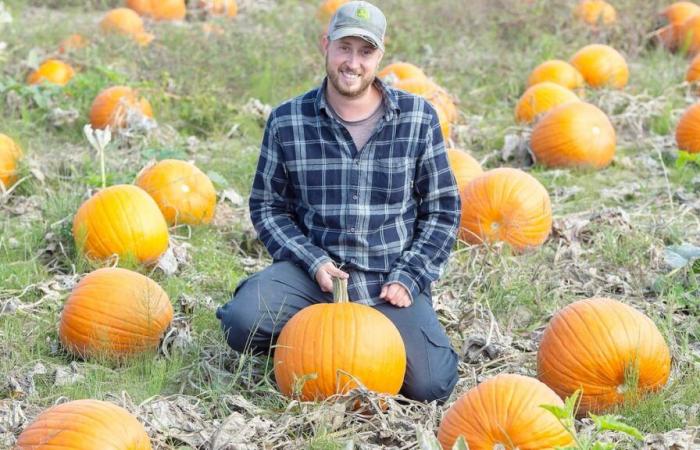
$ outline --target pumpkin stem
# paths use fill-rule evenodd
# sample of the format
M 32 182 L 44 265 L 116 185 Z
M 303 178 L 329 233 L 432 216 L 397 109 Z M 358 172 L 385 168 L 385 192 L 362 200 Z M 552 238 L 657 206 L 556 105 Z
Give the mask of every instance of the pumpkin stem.
M 346 277 L 346 279 L 342 279 L 338 277 L 333 277 L 333 297 L 335 303 L 349 303 L 348 289 L 347 287 L 348 281 Z

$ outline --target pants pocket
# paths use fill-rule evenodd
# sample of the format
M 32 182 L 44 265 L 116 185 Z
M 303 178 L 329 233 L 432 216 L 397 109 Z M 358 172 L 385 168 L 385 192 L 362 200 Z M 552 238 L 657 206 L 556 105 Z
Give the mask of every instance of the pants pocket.
M 453 348 L 447 336 L 438 323 L 436 323 L 432 326 L 427 325 L 421 326 L 421 330 L 426 342 L 427 361 L 429 380 L 429 389 L 434 399 L 444 401 L 451 393 L 458 379 L 457 372 L 458 355 Z

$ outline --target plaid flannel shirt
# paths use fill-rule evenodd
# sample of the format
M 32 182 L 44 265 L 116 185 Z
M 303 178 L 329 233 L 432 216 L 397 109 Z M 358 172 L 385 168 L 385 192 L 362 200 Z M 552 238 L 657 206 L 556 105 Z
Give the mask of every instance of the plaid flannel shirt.
M 348 131 L 329 114 L 324 92 L 327 80 L 318 88 L 283 103 L 273 110 L 267 121 L 249 203 L 251 218 L 260 239 L 275 260 L 289 260 L 304 269 L 313 279 L 320 264 L 332 260 L 350 274 L 348 286 L 350 300 L 370 305 L 384 302 L 379 296 L 382 286 L 390 281 L 402 284 L 414 299 L 439 277 L 455 241 L 460 218 L 460 198 L 454 177 L 450 169 L 438 120 L 434 109 L 421 97 L 391 88 L 376 78 L 375 84 L 383 94 L 385 113 L 366 145 L 358 152 Z

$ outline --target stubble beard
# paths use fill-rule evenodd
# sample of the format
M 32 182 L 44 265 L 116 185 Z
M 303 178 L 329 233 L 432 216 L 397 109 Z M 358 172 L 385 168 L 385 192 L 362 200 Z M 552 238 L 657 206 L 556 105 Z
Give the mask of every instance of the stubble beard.
M 360 85 L 354 89 L 347 89 L 343 87 L 340 81 L 340 74 L 338 70 L 333 70 L 328 63 L 328 57 L 326 57 L 326 71 L 330 82 L 337 92 L 341 95 L 350 98 L 357 98 L 366 92 L 372 84 L 374 80 L 374 75 L 362 76 L 360 80 Z

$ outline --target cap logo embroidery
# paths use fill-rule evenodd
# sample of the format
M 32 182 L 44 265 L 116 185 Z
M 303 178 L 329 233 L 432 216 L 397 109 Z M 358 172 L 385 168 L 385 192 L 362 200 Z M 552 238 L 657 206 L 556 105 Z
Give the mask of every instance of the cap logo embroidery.
M 358 19 L 365 20 L 369 20 L 370 16 L 369 10 L 364 7 L 360 7 L 356 9 L 355 15 Z

